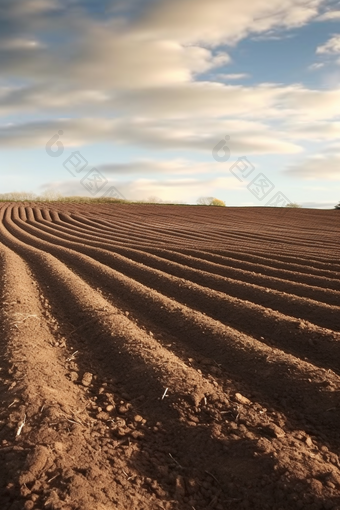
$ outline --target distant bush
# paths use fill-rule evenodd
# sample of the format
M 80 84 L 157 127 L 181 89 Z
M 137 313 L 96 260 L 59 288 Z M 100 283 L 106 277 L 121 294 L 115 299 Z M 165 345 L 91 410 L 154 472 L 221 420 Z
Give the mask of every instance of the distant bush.
M 224 206 L 226 205 L 224 201 L 221 200 L 214 197 L 201 197 L 197 200 L 197 204 L 199 205 L 218 206 Z
M 286 206 L 286 207 L 291 208 L 301 208 L 301 206 L 299 204 L 295 203 L 288 203 Z
M 0 201 L 32 201 L 37 199 L 37 195 L 33 193 L 27 192 L 12 192 L 8 193 L 0 194 Z
M 156 196 L 151 196 L 146 200 L 144 201 L 148 203 L 150 204 L 154 204 L 161 203 L 164 201 L 162 199 Z
M 211 203 L 214 199 L 214 197 L 199 197 L 197 200 L 197 204 L 200 205 L 211 205 Z
M 334 209 L 335 207 L 335 209 L 340 210 L 340 202 L 336 205 L 335 205 Z
M 40 202 L 44 203 L 48 202 L 63 203 L 86 204 L 138 204 L 177 205 L 188 205 L 184 202 L 178 201 L 165 201 L 157 197 L 150 197 L 146 200 L 127 200 L 122 198 L 106 197 L 99 197 L 69 196 L 64 196 L 58 193 L 51 191 L 47 191 L 41 195 L 37 195 L 33 193 L 21 192 L 15 192 L 0 194 L 0 202 Z
M 107 197 L 100 197 L 96 198 L 77 196 L 63 196 L 57 193 L 52 192 L 44 193 L 40 196 L 33 193 L 21 192 L 13 192 L 9 193 L 0 194 L 0 201 L 17 202 L 52 202 L 75 203 L 122 203 L 129 202 L 123 199 Z

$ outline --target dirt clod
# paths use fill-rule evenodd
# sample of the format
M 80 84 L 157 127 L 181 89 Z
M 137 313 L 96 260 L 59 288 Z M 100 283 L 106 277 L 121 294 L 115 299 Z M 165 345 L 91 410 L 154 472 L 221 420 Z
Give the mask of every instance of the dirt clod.
M 90 386 L 92 382 L 93 374 L 89 373 L 90 372 L 85 372 L 82 378 L 82 385 L 86 387 L 88 387 Z

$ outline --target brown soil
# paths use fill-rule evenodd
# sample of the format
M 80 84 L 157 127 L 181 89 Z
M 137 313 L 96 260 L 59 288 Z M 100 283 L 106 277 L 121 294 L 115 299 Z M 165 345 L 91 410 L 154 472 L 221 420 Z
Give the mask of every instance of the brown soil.
M 0 510 L 137 510 L 340 509 L 340 211 L 262 208 L 228 208 L 144 205 L 6 204 L 0 204 L 0 277 L 1 281 L 0 346 Z

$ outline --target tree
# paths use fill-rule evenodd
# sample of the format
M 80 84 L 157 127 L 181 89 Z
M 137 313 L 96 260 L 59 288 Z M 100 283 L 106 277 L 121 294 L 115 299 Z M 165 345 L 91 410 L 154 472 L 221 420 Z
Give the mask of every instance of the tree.
M 199 199 L 198 197 L 197 203 L 198 205 L 219 206 L 225 206 L 225 202 L 214 197 L 200 197 Z
M 224 201 L 220 200 L 221 199 L 214 198 L 211 203 L 210 205 L 215 206 L 224 206 L 225 208 L 225 204 L 226 205 Z
M 340 202 L 336 205 L 335 205 L 334 209 L 335 207 L 335 209 L 340 210 Z

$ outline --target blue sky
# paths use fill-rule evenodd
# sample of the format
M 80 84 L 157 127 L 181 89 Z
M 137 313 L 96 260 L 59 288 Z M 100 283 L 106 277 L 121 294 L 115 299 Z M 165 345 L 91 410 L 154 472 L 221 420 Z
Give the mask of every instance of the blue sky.
M 100 196 L 114 185 L 125 198 L 135 200 L 156 197 L 163 200 L 193 203 L 201 196 L 216 196 L 230 205 L 267 205 L 279 193 L 305 207 L 332 208 L 340 198 L 340 2 L 323 0 L 274 0 L 270 2 L 241 0 L 96 0 L 0 0 L 0 128 L 1 174 L 0 194 L 15 191 Z M 74 151 L 87 161 L 87 167 L 72 176 L 63 165 Z M 227 144 L 229 157 L 226 161 L 215 161 L 212 150 L 225 136 L 229 137 Z M 62 148 L 58 157 L 45 148 L 61 129 L 58 140 Z M 238 180 L 230 170 L 241 167 Z

